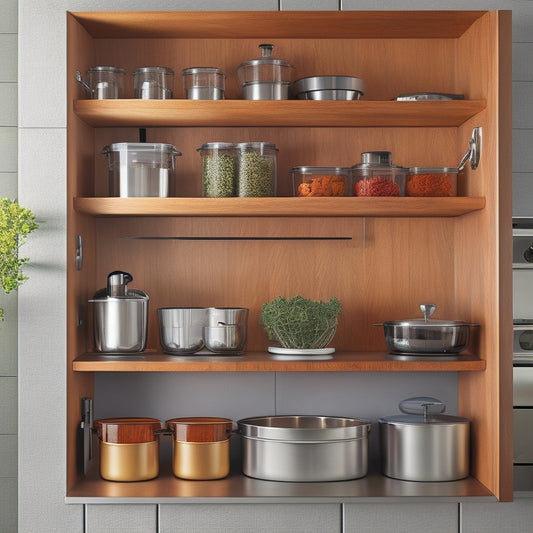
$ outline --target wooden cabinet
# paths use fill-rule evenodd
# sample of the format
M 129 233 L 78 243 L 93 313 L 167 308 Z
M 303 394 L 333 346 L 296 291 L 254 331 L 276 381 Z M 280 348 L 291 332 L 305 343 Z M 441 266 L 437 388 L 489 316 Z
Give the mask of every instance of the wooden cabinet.
M 437 488 L 421 484 L 409 495 L 454 498 L 495 495 L 500 500 L 512 499 L 511 414 L 511 238 L 510 11 L 354 11 L 350 12 L 98 12 L 68 13 L 68 275 L 68 497 L 72 501 L 140 497 L 147 485 L 124 484 L 118 492 L 96 478 L 83 479 L 76 469 L 76 433 L 79 425 L 81 396 L 94 396 L 94 372 L 238 371 L 452 371 L 459 372 L 459 415 L 472 419 L 472 478 Z M 299 165 L 350 166 L 360 161 L 361 151 L 391 150 L 394 162 L 403 166 L 456 166 L 465 152 L 474 126 L 482 129 L 481 162 L 475 172 L 468 167 L 460 176 L 458 198 L 292 198 L 288 170 Z M 261 305 L 275 296 L 298 294 L 318 300 L 338 296 L 344 308 L 335 340 L 336 354 L 331 361 L 299 362 L 273 361 L 267 354 L 268 341 L 258 322 Z M 178 358 L 160 353 L 156 308 L 167 306 L 242 306 L 251 309 L 246 355 L 235 359 Z M 357 75 L 366 81 L 366 93 L 360 101 L 242 101 L 236 76 L 237 65 L 256 56 L 260 42 L 274 42 L 277 55 L 295 64 L 297 78 L 321 73 Z M 150 294 L 149 343 L 144 357 L 111 358 L 93 353 L 90 310 L 87 301 L 118 265 L 134 273 L 135 285 Z M 212 141 L 269 141 L 278 145 L 278 198 L 201 198 L 199 145 Z M 177 198 L 107 198 L 107 162 L 100 150 L 111 142 L 136 142 L 143 127 L 148 141 L 171 143 L 179 149 Z M 387 356 L 380 322 L 416 316 L 419 302 L 436 301 L 441 316 L 480 324 L 468 352 L 457 361 L 397 361 Z M 130 74 L 138 66 L 165 65 L 176 70 L 175 99 L 163 101 L 133 100 L 131 83 L 127 83 L 124 100 L 86 100 L 74 74 L 95 65 L 119 65 Z M 225 481 L 205 483 L 191 493 L 188 483 L 165 477 L 148 483 L 154 501 L 165 496 L 206 498 L 261 498 L 257 483 L 236 475 Z M 207 65 L 220 67 L 227 75 L 226 101 L 184 100 L 180 77 L 181 68 Z M 373 474 L 365 481 L 347 483 L 333 492 L 337 501 L 368 497 L 406 495 L 401 484 Z M 465 94 L 465 100 L 432 102 L 395 102 L 395 95 L 423 90 Z M 83 240 L 82 268 L 75 266 L 77 236 Z M 317 497 L 317 487 L 301 487 L 295 497 Z

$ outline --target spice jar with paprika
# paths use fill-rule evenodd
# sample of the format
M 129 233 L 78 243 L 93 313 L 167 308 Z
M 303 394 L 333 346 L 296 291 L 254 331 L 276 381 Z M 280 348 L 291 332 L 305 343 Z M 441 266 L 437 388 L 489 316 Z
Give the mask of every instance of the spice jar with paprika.
M 406 182 L 406 196 L 415 197 L 450 197 L 457 196 L 457 182 L 458 168 L 454 167 L 411 167 L 408 172 Z
M 290 172 L 293 178 L 293 195 L 299 197 L 339 197 L 349 195 L 349 183 L 350 169 L 343 167 L 325 167 L 311 166 L 305 167 L 293 167 Z
M 363 197 L 388 196 L 404 196 L 405 192 L 405 183 L 406 169 L 400 166 L 392 165 L 391 153 L 387 151 L 374 151 L 361 153 L 361 163 L 352 167 L 354 184 L 354 195 Z

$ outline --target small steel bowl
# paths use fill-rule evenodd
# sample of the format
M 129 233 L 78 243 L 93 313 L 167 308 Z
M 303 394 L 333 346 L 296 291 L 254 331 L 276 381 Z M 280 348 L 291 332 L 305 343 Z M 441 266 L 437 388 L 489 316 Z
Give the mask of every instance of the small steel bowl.
M 213 327 L 203 327 L 203 334 L 204 342 L 206 348 L 215 353 L 239 353 L 243 351 L 246 343 L 246 338 L 247 330 L 246 325 L 221 325 Z
M 204 347 L 203 334 L 203 328 L 208 322 L 207 308 L 176 308 L 162 308 L 158 309 L 160 343 L 165 353 L 173 355 L 179 355 L 192 354 L 199 351 Z

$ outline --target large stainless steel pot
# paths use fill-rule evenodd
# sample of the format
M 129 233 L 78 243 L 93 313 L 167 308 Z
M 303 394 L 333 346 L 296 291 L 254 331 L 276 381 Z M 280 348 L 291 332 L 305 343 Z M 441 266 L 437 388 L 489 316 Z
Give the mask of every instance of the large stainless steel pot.
M 243 419 L 237 422 L 242 439 L 242 469 L 244 474 L 250 477 L 275 481 L 308 482 L 341 481 L 363 477 L 367 474 L 368 462 L 368 433 L 372 425 L 368 421 L 354 418 L 319 416 L 269 416 Z
M 428 320 L 436 308 L 435 304 L 420 304 L 420 308 L 423 314 L 424 319 L 418 319 L 383 322 L 384 329 L 385 341 L 390 352 L 394 354 L 428 355 L 435 354 L 457 354 L 464 350 L 468 345 L 470 337 L 470 327 L 478 325 L 460 321 Z
M 402 401 L 399 407 L 404 414 L 385 417 L 379 419 L 381 448 L 382 470 L 387 477 L 410 481 L 452 481 L 467 477 L 469 473 L 469 449 L 470 421 L 465 418 L 439 414 L 445 411 L 445 405 L 433 397 L 417 397 Z

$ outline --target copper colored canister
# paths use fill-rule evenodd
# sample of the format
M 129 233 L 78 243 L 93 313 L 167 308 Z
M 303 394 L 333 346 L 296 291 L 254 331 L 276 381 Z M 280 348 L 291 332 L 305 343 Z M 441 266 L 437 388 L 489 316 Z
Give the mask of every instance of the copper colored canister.
M 145 418 L 125 417 L 96 420 L 93 426 L 97 429 L 100 442 L 100 474 L 102 478 L 111 481 L 140 481 L 152 479 L 159 475 L 159 436 L 157 431 L 161 429 L 161 421 L 151 418 Z
M 232 430 L 233 423 L 229 419 L 213 417 L 189 417 L 187 418 L 176 418 L 166 421 L 167 428 L 171 430 L 173 435 L 173 457 L 172 462 L 174 475 L 179 478 L 194 480 L 209 480 L 225 478 L 229 473 L 229 440 Z

